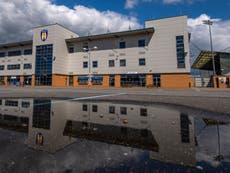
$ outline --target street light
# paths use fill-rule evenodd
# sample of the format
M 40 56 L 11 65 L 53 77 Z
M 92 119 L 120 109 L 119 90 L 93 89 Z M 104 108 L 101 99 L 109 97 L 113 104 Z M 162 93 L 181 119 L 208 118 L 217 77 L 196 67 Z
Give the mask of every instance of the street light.
M 92 78 L 91 73 L 91 51 L 99 49 L 97 48 L 99 47 L 95 46 L 92 48 L 87 48 L 85 47 L 82 49 L 88 53 L 89 63 L 88 79 L 88 85 L 91 85 L 91 76 Z
M 212 24 L 213 26 L 213 22 L 210 20 L 203 20 L 203 24 L 210 26 L 209 27 L 210 38 L 211 52 L 212 57 L 213 69 L 213 74 L 216 75 L 215 62 L 213 51 L 212 37 L 211 26 Z

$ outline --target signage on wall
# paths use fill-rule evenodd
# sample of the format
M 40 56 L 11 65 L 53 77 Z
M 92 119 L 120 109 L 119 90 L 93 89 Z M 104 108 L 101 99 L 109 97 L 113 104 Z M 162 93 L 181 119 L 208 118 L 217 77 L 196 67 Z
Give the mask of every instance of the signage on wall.
M 48 37 L 48 30 L 44 29 L 43 29 L 40 34 L 41 38 L 42 41 L 46 41 Z

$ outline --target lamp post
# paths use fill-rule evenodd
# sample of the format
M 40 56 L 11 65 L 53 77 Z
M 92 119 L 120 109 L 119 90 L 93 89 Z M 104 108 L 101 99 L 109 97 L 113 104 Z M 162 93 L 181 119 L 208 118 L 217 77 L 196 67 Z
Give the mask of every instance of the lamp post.
M 88 70 L 89 68 L 88 75 L 88 85 L 91 85 L 91 76 L 92 78 L 91 73 L 91 51 L 99 49 L 97 48 L 99 47 L 95 46 L 92 48 L 84 48 L 82 49 L 88 53 L 88 57 L 89 61 L 88 60 L 89 64 L 88 62 L 89 67 Z
M 209 27 L 210 39 L 211 53 L 212 57 L 213 69 L 213 75 L 216 75 L 215 61 L 214 57 L 213 50 L 212 38 L 211 25 L 213 25 L 213 22 L 210 20 L 203 20 L 203 24 L 210 26 Z

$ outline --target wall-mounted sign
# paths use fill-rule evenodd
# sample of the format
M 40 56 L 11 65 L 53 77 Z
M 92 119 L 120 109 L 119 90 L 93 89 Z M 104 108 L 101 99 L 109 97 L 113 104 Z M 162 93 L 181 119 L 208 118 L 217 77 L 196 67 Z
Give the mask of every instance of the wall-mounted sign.
M 40 34 L 41 38 L 42 41 L 46 41 L 46 40 L 48 37 L 48 30 L 44 29 L 43 29 Z

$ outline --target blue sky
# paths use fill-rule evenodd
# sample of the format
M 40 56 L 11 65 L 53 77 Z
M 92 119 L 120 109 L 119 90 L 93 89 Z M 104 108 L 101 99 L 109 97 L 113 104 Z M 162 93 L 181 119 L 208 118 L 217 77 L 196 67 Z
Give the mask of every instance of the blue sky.
M 189 18 L 194 18 L 202 14 L 206 14 L 213 18 L 230 19 L 230 0 L 183 0 L 180 2 L 177 0 L 173 1 L 173 0 L 169 1 L 172 3 L 165 3 L 161 0 L 141 0 L 137 1 L 133 0 L 138 3 L 131 8 L 125 8 L 126 2 L 125 0 L 55 0 L 55 3 L 61 5 L 65 5 L 72 9 L 76 5 L 83 5 L 90 8 L 95 8 L 100 11 L 104 11 L 109 10 L 124 14 L 125 15 L 129 15 L 134 16 L 138 18 L 139 22 L 143 24 L 145 20 L 150 19 L 167 17 L 168 16 L 174 16 L 184 14 L 188 15 Z
M 210 50 L 208 27 L 201 22 L 208 19 L 215 21 L 212 27 L 214 51 L 230 50 L 230 0 L 145 0 L 9 0 L 0 0 L 0 44 L 12 42 L 32 39 L 32 31 L 34 27 L 39 26 L 56 23 L 61 24 L 79 34 L 80 36 L 97 34 L 109 32 L 114 32 L 128 30 L 129 26 L 133 29 L 143 28 L 145 20 L 162 18 L 166 17 L 175 16 L 183 14 L 188 15 L 188 31 L 192 34 L 191 41 L 192 42 L 191 46 L 192 54 L 196 55 L 199 51 L 199 49 L 206 50 Z

